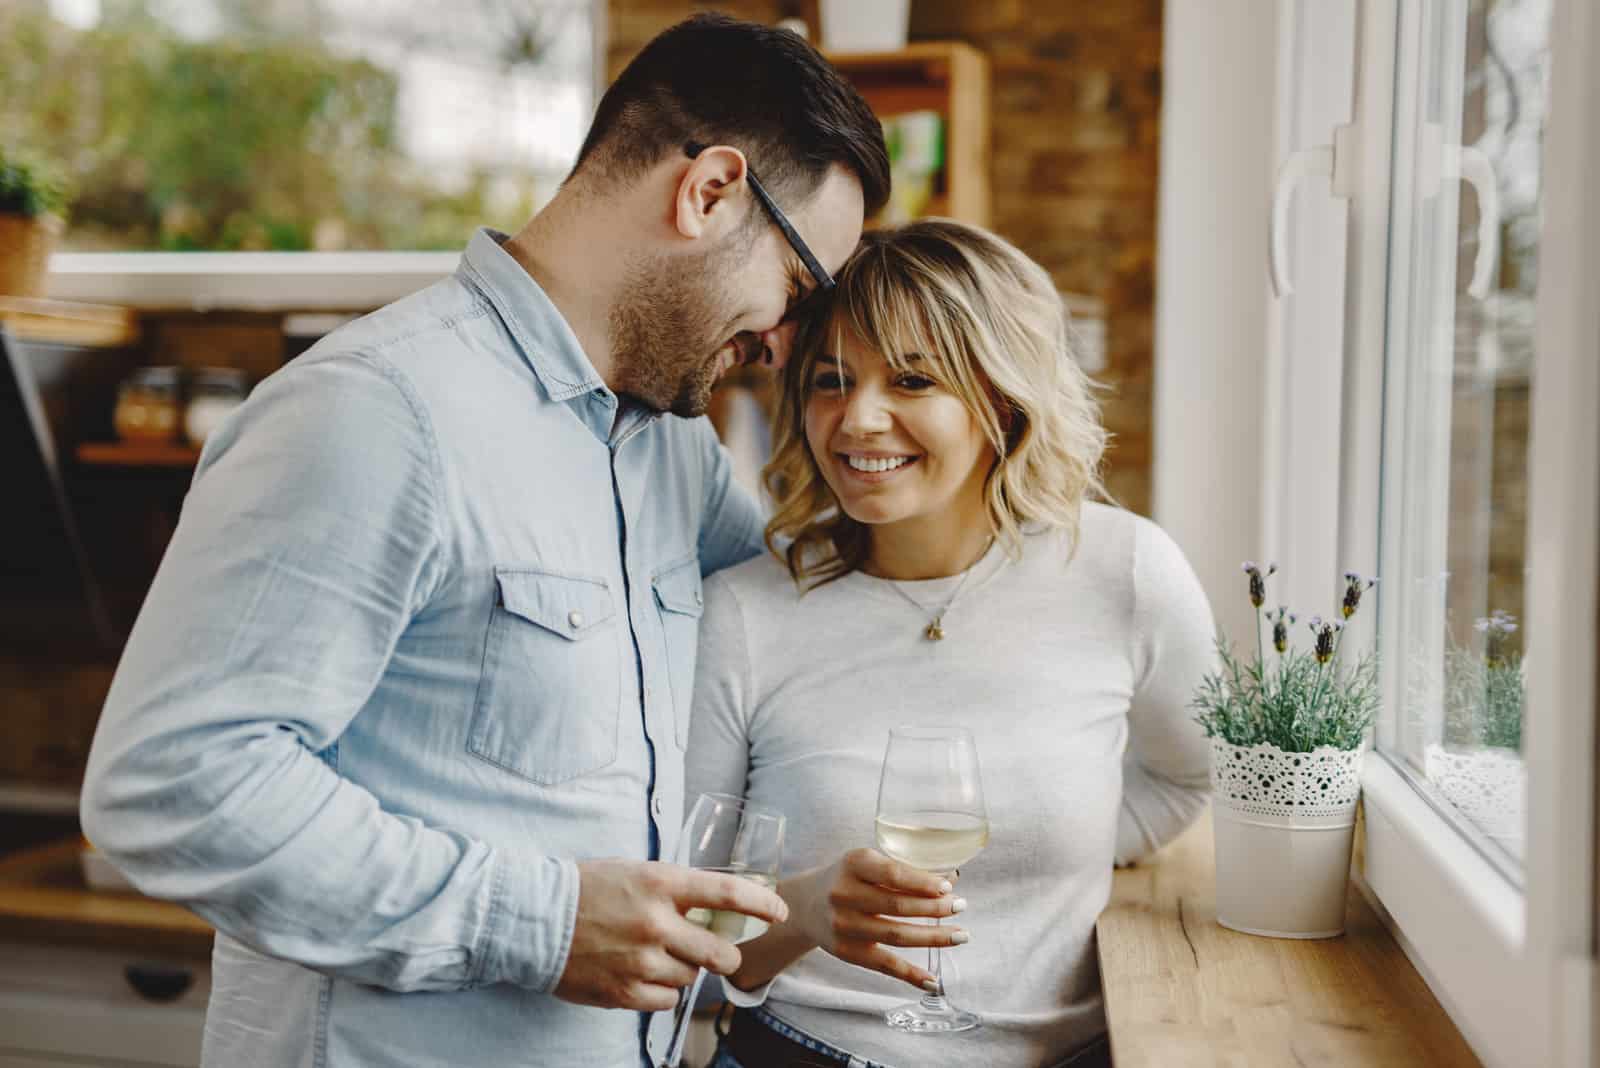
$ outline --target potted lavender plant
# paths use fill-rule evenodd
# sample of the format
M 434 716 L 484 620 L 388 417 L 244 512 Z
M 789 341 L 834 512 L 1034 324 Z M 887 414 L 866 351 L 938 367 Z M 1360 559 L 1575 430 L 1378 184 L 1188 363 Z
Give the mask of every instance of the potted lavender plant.
M 1277 569 L 1244 563 L 1256 617 L 1255 658 L 1242 658 L 1222 637 L 1217 641 L 1221 667 L 1203 680 L 1193 700 L 1197 720 L 1211 740 L 1218 922 L 1245 933 L 1290 938 L 1325 938 L 1342 933 L 1362 753 L 1378 702 L 1376 660 L 1371 653 L 1346 666 L 1338 655 L 1345 625 L 1375 581 L 1349 572 L 1338 620 L 1309 619 L 1312 649 L 1299 649 L 1290 640 L 1296 618 L 1285 605 L 1263 614 L 1267 580 Z M 1266 654 L 1262 627 L 1270 628 L 1272 654 Z
M 1475 630 L 1483 639 L 1482 651 L 1450 643 L 1444 656 L 1444 721 L 1441 741 L 1428 744 L 1424 752 L 1425 775 L 1447 801 L 1491 838 L 1520 858 L 1524 833 L 1524 808 L 1526 773 L 1521 754 L 1525 671 L 1523 655 L 1513 647 L 1519 627 L 1515 617 L 1499 609 L 1476 621 Z

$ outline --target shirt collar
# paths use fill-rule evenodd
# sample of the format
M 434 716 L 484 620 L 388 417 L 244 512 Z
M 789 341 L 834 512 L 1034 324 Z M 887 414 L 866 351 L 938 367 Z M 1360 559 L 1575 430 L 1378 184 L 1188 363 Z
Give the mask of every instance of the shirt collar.
M 509 329 L 548 396 L 561 402 L 598 390 L 609 393 L 563 315 L 530 274 L 502 246 L 508 235 L 484 226 L 470 239 L 457 273 L 485 294 Z

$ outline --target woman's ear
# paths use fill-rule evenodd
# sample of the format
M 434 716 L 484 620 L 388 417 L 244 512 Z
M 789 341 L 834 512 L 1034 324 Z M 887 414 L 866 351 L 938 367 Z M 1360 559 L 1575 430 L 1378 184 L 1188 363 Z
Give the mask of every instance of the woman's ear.
M 680 178 L 673 201 L 673 223 L 680 235 L 692 239 L 715 235 L 738 224 L 739 213 L 736 209 L 742 197 L 748 166 L 743 152 L 730 146 L 718 145 L 700 149 Z

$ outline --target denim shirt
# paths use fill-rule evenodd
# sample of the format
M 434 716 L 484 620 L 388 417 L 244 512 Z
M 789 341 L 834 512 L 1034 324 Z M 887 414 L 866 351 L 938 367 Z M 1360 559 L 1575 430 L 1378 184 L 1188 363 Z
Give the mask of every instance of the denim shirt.
M 683 806 L 683 768 L 703 576 L 759 551 L 761 514 L 731 480 L 729 461 L 707 421 L 655 416 L 623 403 L 602 383 L 555 306 L 487 230 L 473 238 L 455 275 L 337 331 L 261 384 L 208 442 L 174 536 L 120 662 L 92 748 L 81 809 L 86 833 L 146 893 L 183 902 L 218 928 L 203 1061 L 209 1065 L 599 1066 L 659 1061 L 671 1018 L 573 1005 L 550 994 L 565 966 L 578 904 L 577 859 L 671 859 Z

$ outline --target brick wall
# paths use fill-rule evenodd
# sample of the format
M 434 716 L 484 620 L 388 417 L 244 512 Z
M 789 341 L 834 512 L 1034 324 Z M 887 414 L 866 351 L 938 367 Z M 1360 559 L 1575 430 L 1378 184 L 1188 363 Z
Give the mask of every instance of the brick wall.
M 1106 471 L 1111 492 L 1126 506 L 1145 513 L 1149 506 L 1157 165 L 1158 161 L 1162 6 L 1159 0 L 1126 0 L 1116 3 L 1008 0 L 912 0 L 911 39 L 960 39 L 977 46 L 991 58 L 993 228 L 1046 266 L 1062 290 L 1101 299 L 1106 315 L 1105 366 L 1098 376 L 1111 389 L 1104 399 L 1105 422 L 1116 437 Z M 608 70 L 613 76 L 651 36 L 696 10 L 712 8 L 755 21 L 771 22 L 786 14 L 812 14 L 814 4 L 757 0 L 707 5 L 669 0 L 609 0 Z

